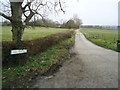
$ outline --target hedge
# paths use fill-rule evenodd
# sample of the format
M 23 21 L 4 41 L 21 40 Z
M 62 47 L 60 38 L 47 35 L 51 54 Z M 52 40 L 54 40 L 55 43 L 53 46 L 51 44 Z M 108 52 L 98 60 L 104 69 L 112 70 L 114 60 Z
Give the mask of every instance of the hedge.
M 2 62 L 3 66 L 7 66 L 12 65 L 19 63 L 18 59 L 21 59 L 22 62 L 25 62 L 24 58 L 26 57 L 24 56 L 29 56 L 34 55 L 43 51 L 47 49 L 53 45 L 57 44 L 58 43 L 67 38 L 70 38 L 72 35 L 74 31 L 66 31 L 68 32 L 64 32 L 50 35 L 43 38 L 36 39 L 34 40 L 22 41 L 23 46 L 27 49 L 28 53 L 27 51 L 27 55 L 25 54 L 17 55 L 13 55 L 9 54 L 12 52 L 10 51 L 15 49 L 15 43 L 13 42 L 2 42 Z

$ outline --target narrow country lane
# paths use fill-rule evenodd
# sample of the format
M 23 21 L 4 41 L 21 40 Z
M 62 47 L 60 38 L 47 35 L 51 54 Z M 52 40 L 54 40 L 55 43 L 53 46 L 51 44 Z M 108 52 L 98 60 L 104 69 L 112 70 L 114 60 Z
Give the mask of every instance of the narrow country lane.
M 71 51 L 76 54 L 71 58 L 71 59 L 65 62 L 58 72 L 53 75 L 54 76 L 44 77 L 38 77 L 36 82 L 35 85 L 32 86 L 35 88 L 117 88 L 118 86 L 118 53 L 114 51 L 106 49 L 105 49 L 94 44 L 87 40 L 81 32 L 78 31 L 80 30 L 76 30 L 75 44 Z

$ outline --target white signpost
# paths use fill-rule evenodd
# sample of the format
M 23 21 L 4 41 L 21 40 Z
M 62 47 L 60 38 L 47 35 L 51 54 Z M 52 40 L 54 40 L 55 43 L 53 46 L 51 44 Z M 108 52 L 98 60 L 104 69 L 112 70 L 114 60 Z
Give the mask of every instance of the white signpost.
M 22 49 L 24 50 L 11 50 L 11 55 L 20 54 L 27 53 L 27 49 Z

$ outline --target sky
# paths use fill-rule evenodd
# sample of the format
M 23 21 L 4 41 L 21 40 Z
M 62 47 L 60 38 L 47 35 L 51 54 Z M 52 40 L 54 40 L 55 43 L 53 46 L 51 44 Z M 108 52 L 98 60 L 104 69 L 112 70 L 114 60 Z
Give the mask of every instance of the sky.
M 62 12 L 57 14 L 58 15 L 51 13 L 53 14 L 49 13 L 48 18 L 52 19 L 52 20 L 61 22 L 66 21 L 73 17 L 75 15 L 77 15 L 82 21 L 84 26 L 85 25 L 118 25 L 118 3 L 120 0 L 62 0 L 66 3 L 62 6 L 66 7 L 64 8 L 66 12 L 65 13 L 64 15 Z
M 61 21 L 62 23 L 62 21 L 67 20 L 73 17 L 73 15 L 77 14 L 80 19 L 82 19 L 83 25 L 118 25 L 118 3 L 120 0 L 65 0 L 66 8 L 65 7 L 66 13 L 67 14 L 59 13 L 58 16 L 52 15 L 54 14 L 50 15 L 49 14 L 49 18 L 53 19 L 57 21 Z

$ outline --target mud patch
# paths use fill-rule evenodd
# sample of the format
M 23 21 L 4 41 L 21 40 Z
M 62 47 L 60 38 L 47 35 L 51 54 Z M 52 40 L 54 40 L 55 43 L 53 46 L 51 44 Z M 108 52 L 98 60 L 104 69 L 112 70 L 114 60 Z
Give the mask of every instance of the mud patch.
M 61 66 L 62 68 L 62 64 L 53 64 L 48 71 L 41 75 L 44 76 L 48 76 L 52 75 L 58 71 Z

